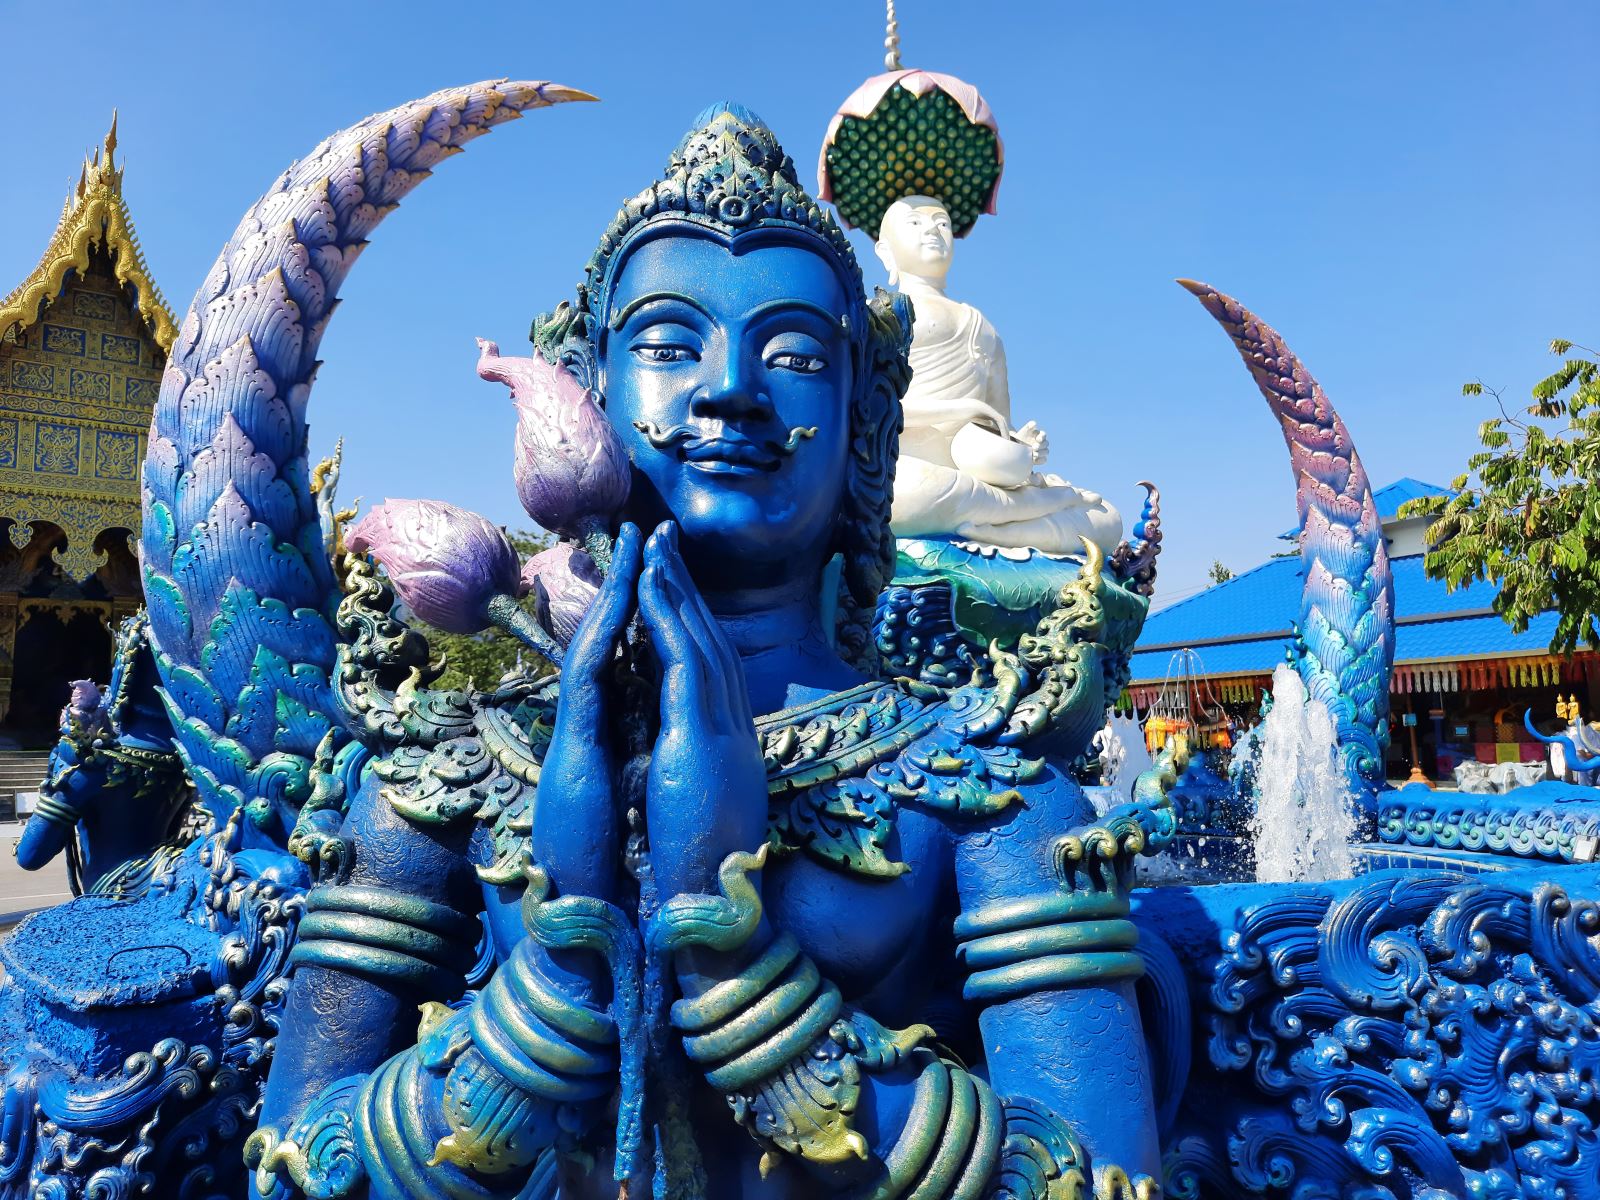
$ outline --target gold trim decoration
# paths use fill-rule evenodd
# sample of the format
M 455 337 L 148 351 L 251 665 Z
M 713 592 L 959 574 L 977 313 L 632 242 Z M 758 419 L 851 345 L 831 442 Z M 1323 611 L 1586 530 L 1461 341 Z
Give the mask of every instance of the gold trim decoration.
M 137 311 L 162 351 L 169 354 L 177 333 L 173 313 L 151 277 L 122 194 L 123 169 L 115 166 L 114 155 L 117 143 L 116 114 L 100 149 L 86 159 L 75 190 L 68 196 L 55 231 L 36 269 L 0 301 L 0 341 L 11 341 L 40 320 L 50 302 L 60 296 L 70 271 L 87 271 L 91 249 L 101 247 L 111 259 L 118 282 L 134 290 Z
M 0 516 L 13 520 L 10 532 L 11 542 L 21 548 L 26 548 L 37 534 L 34 523 L 47 523 L 58 527 L 65 536 L 67 544 L 52 551 L 52 561 L 58 565 L 66 578 L 81 583 L 92 577 L 109 562 L 109 554 L 92 545 L 102 532 L 109 529 L 128 529 L 130 551 L 139 527 L 140 515 L 137 503 L 110 501 L 88 497 L 64 497 L 37 493 L 31 496 L 13 496 L 0 489 Z
M 99 616 L 106 621 L 110 620 L 113 606 L 111 601 L 53 599 L 46 597 L 35 598 L 29 597 L 19 599 L 17 625 L 19 629 L 36 614 L 44 613 L 56 615 L 64 624 L 80 613 L 85 612 Z

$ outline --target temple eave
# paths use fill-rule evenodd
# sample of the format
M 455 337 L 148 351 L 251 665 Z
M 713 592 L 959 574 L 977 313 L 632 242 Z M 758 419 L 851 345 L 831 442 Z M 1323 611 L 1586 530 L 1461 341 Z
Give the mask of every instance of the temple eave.
M 111 260 L 114 275 L 121 284 L 132 289 L 138 314 L 163 352 L 169 352 L 176 338 L 176 322 L 166 300 L 151 278 L 127 208 L 120 192 L 120 172 L 106 169 L 65 210 L 36 268 L 0 301 L 0 342 L 14 337 L 41 320 L 49 304 L 61 294 L 71 272 L 85 272 L 93 249 L 102 248 Z

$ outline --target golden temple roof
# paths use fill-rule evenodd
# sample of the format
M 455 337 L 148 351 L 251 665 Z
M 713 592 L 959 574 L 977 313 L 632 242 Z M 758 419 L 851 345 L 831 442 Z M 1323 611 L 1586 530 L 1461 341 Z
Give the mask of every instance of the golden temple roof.
M 101 149 L 85 159 L 80 179 L 66 201 L 56 229 L 36 269 L 0 301 L 0 341 L 15 336 L 38 321 L 52 300 L 60 295 L 70 271 L 86 272 L 93 247 L 106 251 L 118 282 L 133 289 L 137 311 L 163 352 L 170 352 L 177 329 L 171 309 L 151 278 L 122 193 L 123 170 L 115 165 L 117 122 L 115 114 Z

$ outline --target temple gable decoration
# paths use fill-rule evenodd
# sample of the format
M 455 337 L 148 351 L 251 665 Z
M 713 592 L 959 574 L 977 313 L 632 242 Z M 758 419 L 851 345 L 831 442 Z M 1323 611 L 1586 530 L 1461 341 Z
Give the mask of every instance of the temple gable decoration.
M 114 115 L 109 133 L 84 163 L 35 270 L 0 298 L 0 518 L 10 537 L 0 537 L 0 720 L 45 723 L 65 700 L 65 680 L 103 671 L 111 649 L 107 627 L 139 606 L 138 571 L 131 539 L 140 526 L 140 465 L 167 355 L 176 338 L 176 323 L 145 262 L 122 191 L 123 169 L 116 160 L 117 126 Z M 26 705 L 13 705 L 13 694 L 32 697 Z
M 176 326 L 167 302 L 151 278 L 122 192 L 123 170 L 116 162 L 116 116 L 99 150 L 85 159 L 78 183 L 66 200 L 56 228 L 35 270 L 0 300 L 0 519 L 10 520 L 10 541 L 21 551 L 39 536 L 53 539 L 52 557 L 68 583 L 83 585 L 109 564 L 107 550 L 95 547 L 105 530 L 137 530 L 139 511 L 138 465 L 144 457 L 146 431 Z

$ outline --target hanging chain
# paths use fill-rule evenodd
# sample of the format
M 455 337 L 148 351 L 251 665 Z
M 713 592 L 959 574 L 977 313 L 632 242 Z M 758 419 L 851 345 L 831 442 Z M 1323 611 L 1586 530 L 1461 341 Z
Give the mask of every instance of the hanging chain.
M 895 7 L 895 0 L 886 0 L 887 15 L 885 45 L 885 68 L 890 71 L 897 71 L 901 69 L 899 46 L 900 42 Z

